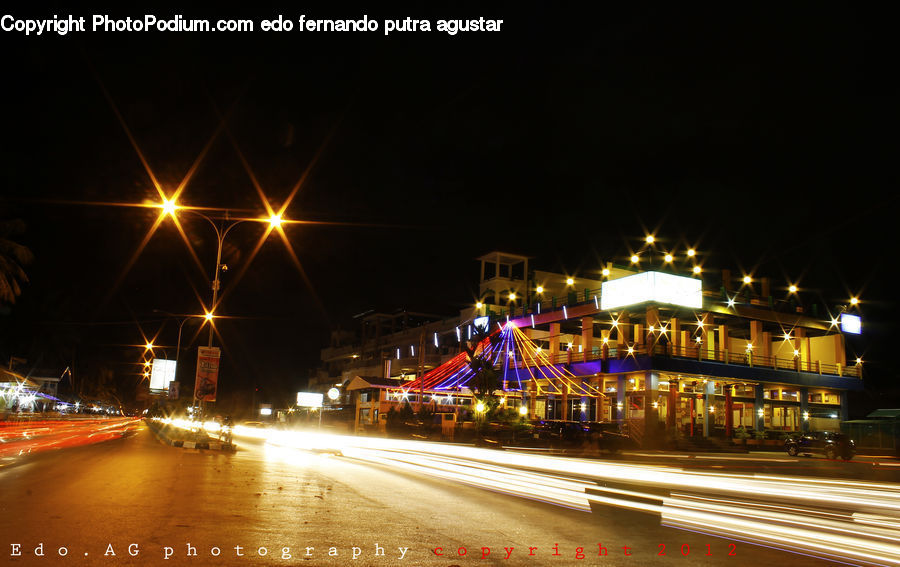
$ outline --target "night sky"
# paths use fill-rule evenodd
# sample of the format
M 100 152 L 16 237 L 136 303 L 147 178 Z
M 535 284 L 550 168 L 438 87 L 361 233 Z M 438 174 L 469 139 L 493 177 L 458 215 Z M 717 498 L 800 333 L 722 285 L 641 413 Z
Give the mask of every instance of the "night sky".
M 3 10 L 20 18 L 95 14 L 198 18 L 353 18 L 503 18 L 499 33 L 293 33 L 91 33 L 31 37 L 3 31 L 2 219 L 22 218 L 28 229 L 16 238 L 35 253 L 23 295 L 0 313 L 0 359 L 27 357 L 29 367 L 53 374 L 74 362 L 78 379 L 88 380 L 107 367 L 125 392 L 135 383 L 145 335 L 174 353 L 178 321 L 157 313 L 196 314 L 209 304 L 216 240 L 206 220 L 179 215 L 203 271 L 170 220 L 163 223 L 128 268 L 160 210 L 116 205 L 158 202 L 158 194 L 126 132 L 126 127 L 167 194 L 173 191 L 212 141 L 181 196 L 181 203 L 263 217 L 265 210 L 250 173 L 277 209 L 306 174 L 284 217 L 324 224 L 289 224 L 284 229 L 302 272 L 275 233 L 246 265 L 265 226 L 242 223 L 226 238 L 223 313 L 234 318 L 218 322 L 226 351 L 220 392 L 227 397 L 259 389 L 264 399 L 301 389 L 334 327 L 353 328 L 353 314 L 404 309 L 452 315 L 475 299 L 479 255 L 497 249 L 534 256 L 534 268 L 589 276 L 605 261 L 623 262 L 649 231 L 675 252 L 696 245 L 706 267 L 771 277 L 776 287 L 799 281 L 804 300 L 832 307 L 859 293 L 866 332 L 850 346 L 867 361 L 870 403 L 900 405 L 893 355 L 898 314 L 895 296 L 898 124 L 895 35 L 888 14 L 809 4 L 792 8 L 743 6 L 743 11 L 605 7 L 586 13 L 539 4 L 505 2 L 483 9 L 453 2 L 439 7 L 382 9 L 303 4 L 267 9 L 252 4 L 212 13 L 189 3 L 173 9 L 135 8 L 129 12 L 53 6 Z M 189 322 L 183 340 L 188 366 L 205 340 Z

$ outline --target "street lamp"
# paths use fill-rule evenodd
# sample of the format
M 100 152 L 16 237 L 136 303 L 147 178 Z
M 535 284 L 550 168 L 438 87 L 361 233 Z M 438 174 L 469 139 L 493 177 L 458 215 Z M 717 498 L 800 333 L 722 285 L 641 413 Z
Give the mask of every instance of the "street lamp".
M 208 221 L 215 231 L 217 239 L 217 245 L 216 260 L 212 283 L 212 302 L 204 317 L 210 323 L 210 327 L 207 346 L 212 347 L 213 342 L 214 328 L 212 321 L 217 304 L 219 291 L 221 286 L 220 277 L 221 272 L 228 269 L 222 262 L 222 256 L 224 241 L 230 231 L 237 225 L 247 221 L 268 222 L 271 230 L 279 228 L 284 221 L 280 213 L 272 212 L 268 218 L 260 219 L 229 219 L 229 213 L 226 209 L 223 217 L 217 222 L 205 214 L 195 209 L 178 207 L 174 201 L 166 200 L 161 206 L 164 213 L 174 217 L 177 209 L 200 216 Z M 181 332 L 180 326 L 179 337 Z

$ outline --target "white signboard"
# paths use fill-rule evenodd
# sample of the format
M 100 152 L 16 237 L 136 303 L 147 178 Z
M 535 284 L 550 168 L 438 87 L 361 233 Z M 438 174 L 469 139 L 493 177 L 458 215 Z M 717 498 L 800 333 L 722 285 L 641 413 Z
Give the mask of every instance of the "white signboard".
M 857 334 L 861 334 L 861 318 L 858 316 L 845 313 L 841 315 L 841 330 L 846 333 Z
M 659 272 L 650 271 L 603 282 L 601 289 L 601 309 L 606 310 L 647 302 L 653 302 L 670 304 L 693 308 L 702 308 L 702 282 L 698 279 Z
M 175 375 L 176 363 L 174 360 L 158 359 L 154 359 L 152 363 L 150 381 L 150 390 L 162 391 L 167 390 L 170 382 L 174 381 Z
M 297 406 L 302 407 L 318 408 L 323 406 L 323 394 L 321 393 L 298 392 L 297 397 Z

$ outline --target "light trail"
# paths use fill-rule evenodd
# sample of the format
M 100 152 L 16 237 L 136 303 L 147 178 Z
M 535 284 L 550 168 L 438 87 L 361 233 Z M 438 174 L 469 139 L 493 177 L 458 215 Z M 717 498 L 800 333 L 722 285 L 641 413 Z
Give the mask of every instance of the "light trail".
M 34 422 L 9 422 L 0 426 L 0 457 L 8 457 L 97 443 L 121 437 L 141 424 L 137 418 L 111 418 L 104 419 L 45 420 Z
M 852 480 L 692 471 L 666 466 L 602 462 L 530 453 L 478 448 L 464 445 L 236 426 L 234 436 L 261 440 L 280 454 L 298 450 L 321 452 L 586 512 L 594 506 L 612 506 L 657 515 L 665 526 L 723 537 L 830 560 L 859 565 L 900 565 L 900 485 Z

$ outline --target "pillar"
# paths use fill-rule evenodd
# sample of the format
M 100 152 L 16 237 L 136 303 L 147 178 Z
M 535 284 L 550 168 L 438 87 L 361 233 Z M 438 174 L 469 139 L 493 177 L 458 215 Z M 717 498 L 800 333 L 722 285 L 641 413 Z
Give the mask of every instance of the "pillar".
M 627 347 L 631 339 L 630 317 L 627 312 L 622 312 L 618 318 L 617 333 L 617 349 L 620 351 L 624 351 Z
M 728 361 L 726 353 L 729 349 L 728 330 L 728 326 L 724 324 L 718 326 L 718 341 L 717 356 L 718 360 L 727 363 Z
M 549 331 L 550 336 L 549 337 L 550 363 L 556 364 L 559 352 L 560 327 L 560 323 L 551 323 Z
M 583 394 L 580 399 L 580 403 L 579 414 L 580 416 L 579 421 L 589 421 L 588 413 L 590 409 L 589 399 Z M 585 377 L 581 376 L 580 380 L 582 391 L 586 391 L 585 381 L 586 383 Z
M 690 332 L 686 330 L 682 330 L 680 333 L 680 337 L 679 341 L 682 346 L 682 350 L 681 355 L 686 356 L 695 356 L 694 352 L 695 343 L 692 339 Z
M 841 407 L 840 414 L 841 421 L 847 421 L 849 418 L 849 408 L 848 393 L 845 389 L 839 392 L 840 398 L 840 403 Z
M 536 379 L 531 378 L 529 385 L 528 412 L 532 419 L 539 419 L 544 416 L 539 417 L 536 413 L 537 384 Z
M 762 321 L 752 320 L 750 322 L 750 344 L 753 346 L 752 351 L 753 354 L 759 356 L 764 354 L 762 351 L 762 333 L 763 335 L 762 326 Z
M 772 336 L 771 332 L 765 331 L 762 334 L 760 349 L 760 355 L 766 358 L 764 360 L 771 362 L 771 363 L 774 368 L 775 364 L 774 359 L 771 359 L 772 353 Z
M 725 433 L 726 439 L 731 439 L 733 436 L 733 407 L 732 392 L 733 388 L 731 385 L 725 384 L 723 389 L 725 393 Z
M 841 333 L 836 333 L 832 335 L 833 340 L 834 358 L 836 364 L 842 367 L 846 366 L 846 353 L 844 337 Z
M 670 352 L 674 355 L 683 355 L 682 348 L 683 343 L 682 342 L 680 326 L 680 321 L 674 317 L 670 319 L 669 328 L 669 334 L 671 347 Z
M 794 329 L 794 348 L 799 351 L 800 369 L 802 371 L 809 371 L 810 369 L 809 361 L 810 357 L 809 348 L 809 340 L 806 334 L 806 330 L 798 327 Z
M 646 372 L 645 376 L 644 403 L 644 424 L 645 438 L 651 447 L 657 443 L 659 427 L 658 408 L 653 405 L 658 400 L 659 378 L 658 374 L 654 372 Z
M 618 375 L 617 378 L 616 406 L 617 411 L 616 413 L 617 419 L 621 422 L 625 419 L 627 407 L 626 400 L 626 388 L 627 383 L 625 375 Z M 617 408 L 621 407 L 621 409 Z
M 582 337 L 581 342 L 583 353 L 583 361 L 587 362 L 592 353 L 593 343 L 593 317 L 587 316 L 582 318 Z
M 715 382 L 711 380 L 708 380 L 704 389 L 704 411 L 703 436 L 706 438 L 710 437 L 712 429 L 712 423 L 714 416 L 709 410 L 713 405 L 715 393 Z
M 654 347 L 659 336 L 660 327 L 659 312 L 659 308 L 655 306 L 648 306 L 646 310 L 646 321 L 648 350 L 651 355 Z M 649 331 L 650 327 L 653 327 L 654 331 L 651 335 Z
M 804 418 L 809 409 L 809 393 L 808 388 L 799 388 L 800 404 L 800 416 L 801 432 L 805 433 L 809 431 L 809 421 Z
M 760 384 L 755 386 L 755 391 L 754 416 L 756 425 L 755 429 L 758 431 L 764 431 L 765 427 L 765 422 L 764 415 L 760 415 L 760 410 L 764 410 L 764 390 L 763 385 Z
M 666 421 L 667 429 L 671 431 L 676 428 L 677 405 L 678 397 L 678 382 L 673 378 L 669 378 L 669 393 L 667 407 L 667 419 Z
M 646 341 L 644 332 L 645 328 L 642 324 L 636 323 L 633 327 L 634 334 L 633 334 L 635 345 L 644 345 Z
M 610 330 L 601 330 L 601 360 L 608 360 L 609 350 L 609 344 Z

